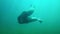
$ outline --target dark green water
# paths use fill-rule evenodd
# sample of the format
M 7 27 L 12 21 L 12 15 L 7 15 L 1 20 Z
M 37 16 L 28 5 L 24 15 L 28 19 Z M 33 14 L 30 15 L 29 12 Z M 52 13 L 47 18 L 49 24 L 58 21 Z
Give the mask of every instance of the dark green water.
M 60 34 L 60 0 L 0 0 L 0 34 Z M 28 24 L 20 24 L 17 22 L 17 18 L 23 11 L 28 10 L 32 7 L 30 7 L 31 3 L 35 8 L 34 9 L 35 11 L 33 15 L 31 16 L 34 16 L 38 18 L 40 18 L 44 21 L 41 23 L 37 22 L 33 22 Z

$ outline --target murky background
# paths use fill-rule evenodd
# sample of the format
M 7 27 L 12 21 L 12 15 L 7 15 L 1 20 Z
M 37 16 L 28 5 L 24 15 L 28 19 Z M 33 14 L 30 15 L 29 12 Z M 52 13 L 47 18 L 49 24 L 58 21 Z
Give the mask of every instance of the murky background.
M 0 0 L 0 34 L 60 34 L 60 0 Z M 28 24 L 19 24 L 17 20 L 17 18 L 23 11 L 28 10 L 32 7 L 30 6 L 32 3 L 33 7 L 36 7 L 34 9 L 35 11 L 32 16 L 42 19 L 44 21 L 41 23 L 37 22 L 33 22 Z

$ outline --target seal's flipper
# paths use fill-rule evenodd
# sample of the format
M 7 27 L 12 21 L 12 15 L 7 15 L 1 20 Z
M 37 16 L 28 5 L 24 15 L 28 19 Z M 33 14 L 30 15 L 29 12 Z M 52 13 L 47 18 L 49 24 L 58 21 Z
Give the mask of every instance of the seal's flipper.
M 41 23 L 44 22 L 40 19 L 37 20 Z

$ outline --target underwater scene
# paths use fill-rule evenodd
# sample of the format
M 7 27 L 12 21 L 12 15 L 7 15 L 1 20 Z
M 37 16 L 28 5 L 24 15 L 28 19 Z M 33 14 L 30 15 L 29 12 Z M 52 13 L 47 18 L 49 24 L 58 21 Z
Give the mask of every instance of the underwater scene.
M 0 0 L 0 34 L 60 34 L 60 0 Z

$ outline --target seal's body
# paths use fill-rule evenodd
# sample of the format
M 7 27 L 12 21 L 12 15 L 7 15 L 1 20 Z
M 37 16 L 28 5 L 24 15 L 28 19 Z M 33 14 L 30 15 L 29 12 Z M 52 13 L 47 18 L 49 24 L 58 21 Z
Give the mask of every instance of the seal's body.
M 23 11 L 21 15 L 18 16 L 18 22 L 21 24 L 25 24 L 36 21 L 43 22 L 41 20 L 36 18 L 30 17 L 34 12 L 34 8 L 30 8 L 29 11 Z M 32 6 L 32 5 L 31 4 L 31 6 Z
M 20 15 L 18 17 L 18 22 L 21 24 L 25 24 L 36 21 L 43 22 L 41 20 L 36 18 L 30 17 L 28 17 L 32 15 L 34 11 L 32 10 L 29 11 L 25 11 Z

